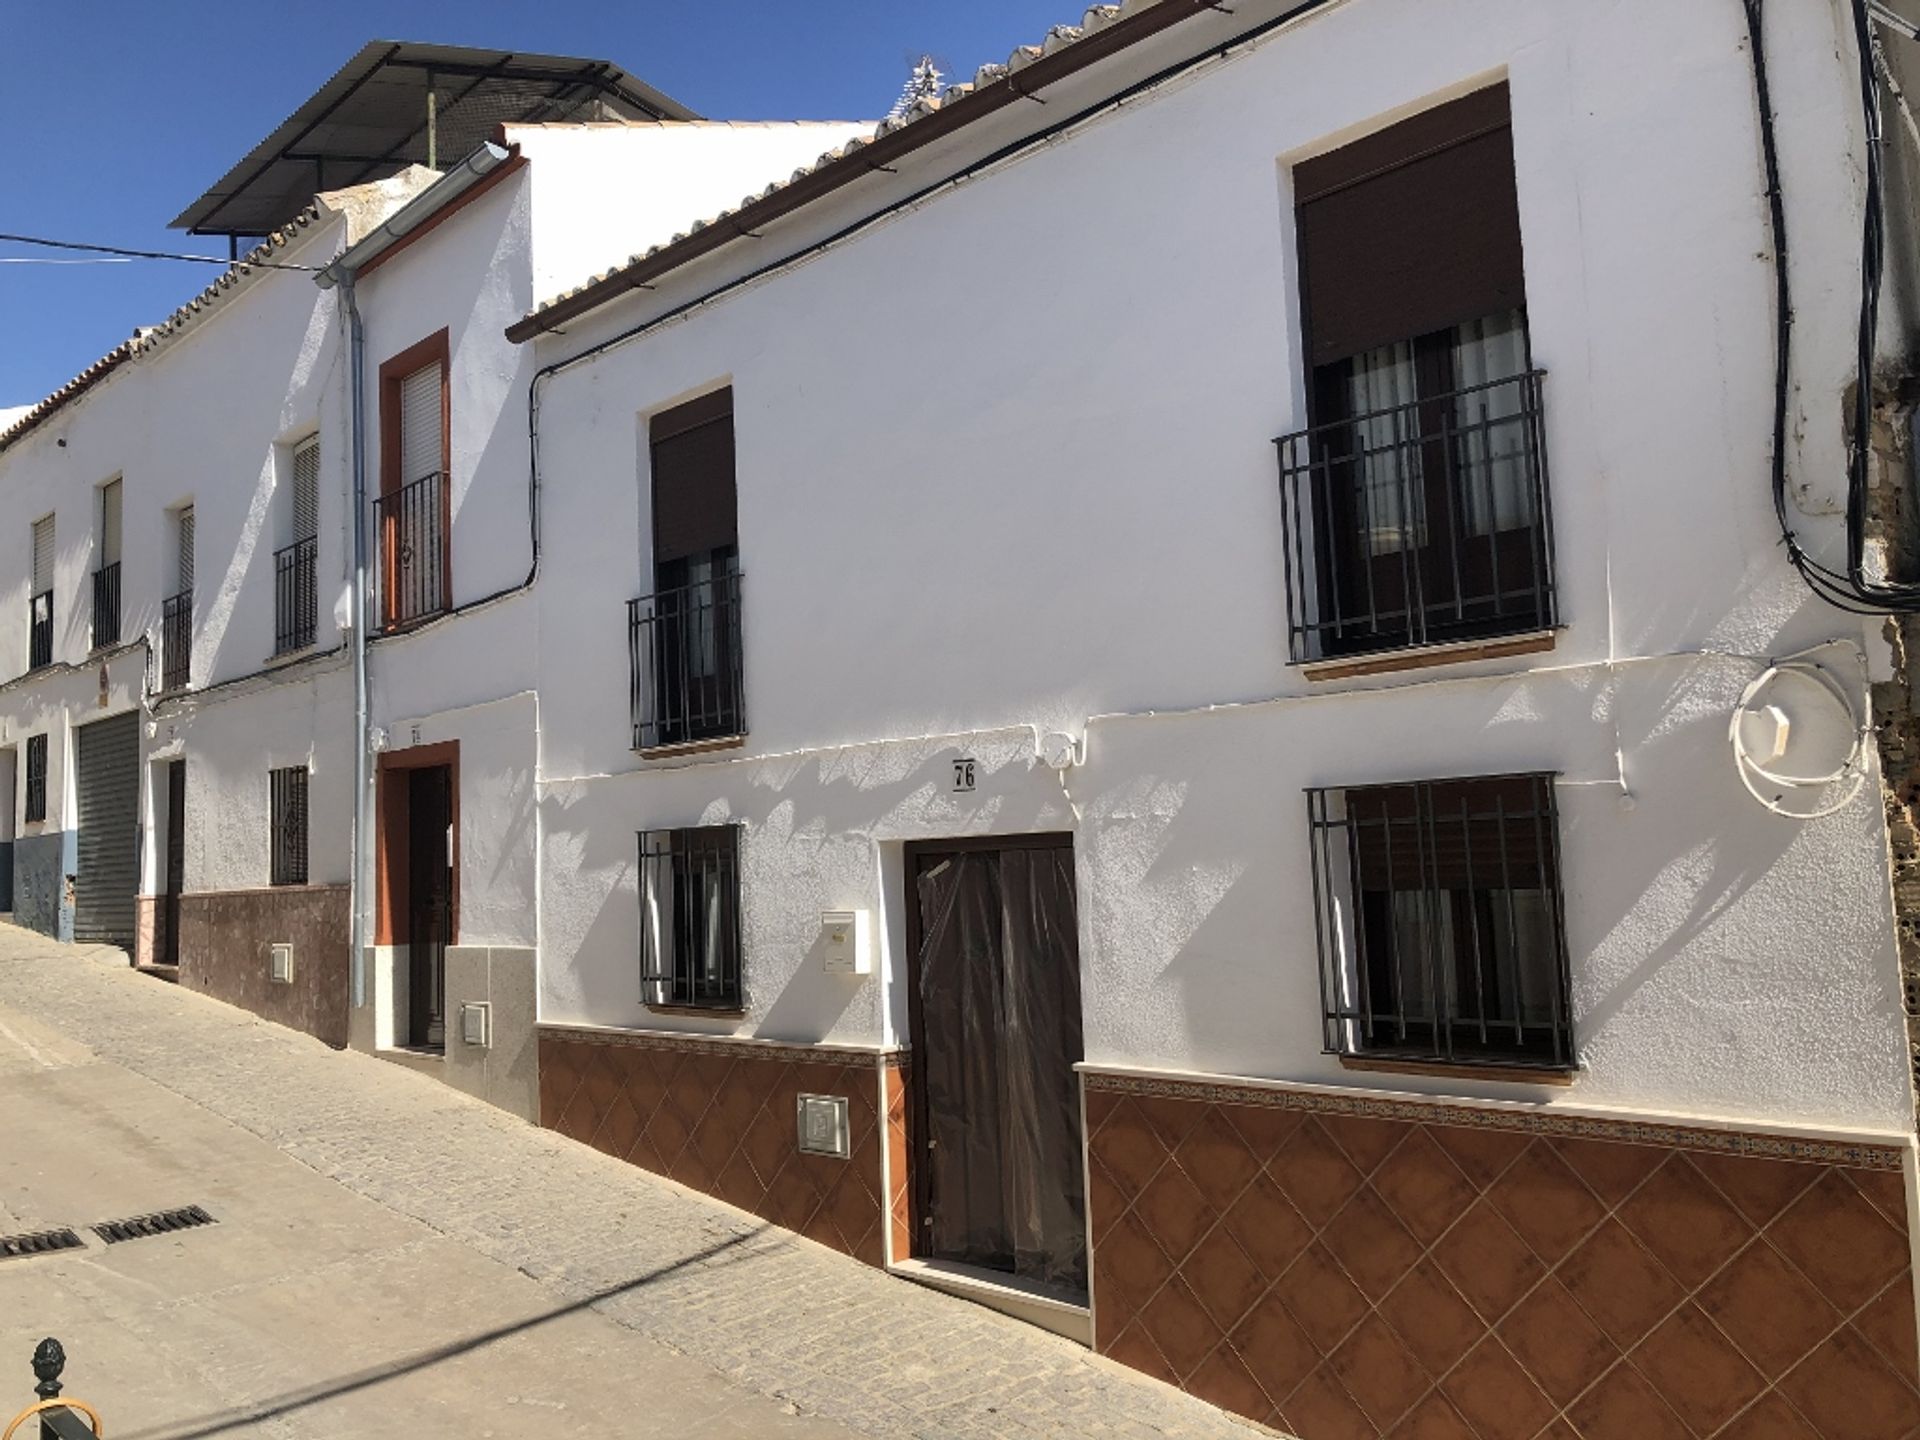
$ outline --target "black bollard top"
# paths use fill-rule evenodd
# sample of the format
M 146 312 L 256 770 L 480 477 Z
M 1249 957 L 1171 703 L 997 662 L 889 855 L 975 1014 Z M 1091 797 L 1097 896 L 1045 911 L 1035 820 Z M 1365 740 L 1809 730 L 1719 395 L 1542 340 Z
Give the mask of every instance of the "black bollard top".
M 48 1336 L 36 1347 L 32 1360 L 32 1367 L 38 1381 L 35 1392 L 39 1398 L 45 1400 L 58 1397 L 62 1388 L 60 1377 L 66 1362 L 65 1350 L 57 1339 Z

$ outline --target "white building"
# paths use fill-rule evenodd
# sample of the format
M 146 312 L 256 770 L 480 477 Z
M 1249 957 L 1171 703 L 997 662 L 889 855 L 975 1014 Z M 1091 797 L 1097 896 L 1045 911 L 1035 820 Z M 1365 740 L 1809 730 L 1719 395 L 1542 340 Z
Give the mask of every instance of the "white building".
M 1878 622 L 1819 602 L 1789 563 L 1771 501 L 1776 259 L 1745 15 L 1739 5 L 1161 4 L 1109 8 L 780 188 L 536 311 L 513 329 L 540 361 L 540 1058 L 543 1122 L 847 1250 L 1035 1313 L 1116 1358 L 1310 1440 L 1360 1434 L 1900 1434 L 1919 1421 L 1908 1238 L 1913 1100 L 1876 761 L 1855 720 L 1888 662 Z M 1861 106 L 1846 4 L 1771 7 L 1763 19 L 1791 253 L 1790 520 L 1817 558 L 1839 566 L 1861 224 Z M 795 1092 L 828 1096 L 816 1119 L 851 1159 L 790 1155 Z M 1746 707 L 1747 779 L 1729 747 L 1729 717 Z M 1825 789 L 1759 778 L 1843 769 Z
M 257 272 L 175 338 L 125 347 L 0 436 L 0 483 L 25 496 L 0 649 L 29 661 L 31 597 L 51 589 L 58 661 L 0 689 L 0 735 L 53 807 L 14 843 L 16 915 L 59 918 L 61 875 L 90 909 L 85 784 L 90 716 L 136 715 L 147 896 L 165 897 L 167 764 L 188 774 L 181 978 L 275 1014 L 271 945 L 286 942 L 338 1033 L 865 1260 L 1014 1310 L 1235 1411 L 1302 1436 L 1896 1436 L 1920 1425 L 1913 1286 L 1914 1098 L 1879 751 L 1914 724 L 1870 699 L 1893 665 L 1880 620 L 1817 599 L 1781 532 L 1855 587 L 1905 555 L 1896 423 L 1876 432 L 1852 566 L 1846 536 L 1867 147 L 1853 0 L 1786 6 L 1141 0 L 1100 10 L 880 129 L 706 126 L 636 84 L 617 123 L 503 124 L 306 221 L 272 248 L 327 272 Z M 123 635 L 162 629 L 190 501 L 197 568 L 187 685 L 133 648 L 89 655 L 80 598 L 108 534 L 94 487 L 146 464 L 158 443 L 195 461 L 148 483 Z M 320 434 L 313 648 L 262 677 L 269 555 L 301 539 L 296 484 L 305 434 Z M 310 941 L 287 903 L 249 899 L 270 867 L 271 773 L 293 769 L 313 796 L 308 884 L 336 886 Z M 1895 255 L 1868 408 L 1899 421 L 1913 281 Z M 279 136 L 183 219 L 301 189 Z M 233 431 L 216 498 L 197 436 Z M 35 577 L 32 522 L 51 511 L 50 570 Z M 213 378 L 239 364 L 258 384 L 242 405 Z
M 0 636 L 17 678 L 0 687 L 0 782 L 15 798 L 0 845 L 14 920 L 57 936 L 121 944 L 161 973 L 338 1044 L 378 1047 L 532 1117 L 535 918 L 533 568 L 526 420 L 532 354 L 503 333 L 540 295 L 583 279 L 643 241 L 790 173 L 871 124 L 706 122 L 606 63 L 379 42 L 367 47 L 176 222 L 196 233 L 242 236 L 273 223 L 274 235 L 167 322 L 139 334 L 0 432 L 0 480 L 18 500 L 22 552 L 0 575 L 11 591 Z M 446 1046 L 444 1016 L 470 1000 L 492 1006 L 486 1046 Z M 359 178 L 374 134 L 392 143 L 386 177 L 316 192 L 328 177 Z M 365 618 L 355 615 L 356 569 L 365 573 Z

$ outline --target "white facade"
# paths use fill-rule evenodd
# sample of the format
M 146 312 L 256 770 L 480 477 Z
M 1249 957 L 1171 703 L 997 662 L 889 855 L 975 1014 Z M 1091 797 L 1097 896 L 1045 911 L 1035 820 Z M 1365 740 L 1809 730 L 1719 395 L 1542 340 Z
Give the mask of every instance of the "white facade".
M 1766 814 L 1738 784 L 1725 733 L 1738 692 L 1774 657 L 1822 641 L 1860 696 L 1854 648 L 1879 653 L 1875 627 L 1817 604 L 1783 560 L 1767 496 L 1772 282 L 1748 61 L 1737 7 L 1616 6 L 1601 14 L 1479 0 L 1462 8 L 1343 4 L 1279 32 L 551 378 L 539 404 L 547 567 L 541 595 L 542 1020 L 882 1045 L 904 1036 L 900 851 L 906 840 L 1067 829 L 1076 837 L 1087 1060 L 1161 1070 L 1341 1083 L 1341 1065 L 1321 1050 L 1305 788 L 1527 770 L 1557 773 L 1579 1078 L 1564 1092 L 1494 1081 L 1395 1077 L 1395 1087 L 1778 1122 L 1906 1128 L 1912 1111 L 1876 788 L 1831 818 L 1803 823 Z M 1510 85 L 1528 311 L 1545 392 L 1561 628 L 1549 653 L 1368 678 L 1316 681 L 1289 664 L 1273 437 L 1305 423 L 1290 167 L 1363 133 L 1504 76 Z M 741 751 L 676 761 L 636 759 L 627 734 L 621 601 L 648 588 L 646 418 L 722 382 L 734 390 L 749 735 Z M 1794 476 L 1841 476 L 1858 183 L 1829 157 L 1855 140 L 1839 15 L 1819 5 L 1771 17 L 1798 306 Z M 747 1014 L 721 1022 L 649 1014 L 640 1002 L 633 831 L 722 819 L 743 821 Z M 1184 53 L 1230 22 L 1210 17 L 1049 106 L 985 120 L 918 170 L 874 179 L 537 342 L 544 366 L 673 311 Z M 883 962 L 868 979 L 825 975 L 810 951 L 822 910 L 855 907 L 882 916 Z M 1086 762 L 1057 777 L 1034 753 L 1047 730 L 1084 738 Z M 1796 519 L 1821 547 L 1837 537 L 1829 491 Z M 979 759 L 977 791 L 951 794 L 950 761 Z
M 1882 622 L 1820 602 L 1790 565 L 1769 495 L 1778 263 L 1794 290 L 1787 465 L 1792 525 L 1815 557 L 1841 564 L 1863 187 L 1849 0 L 1775 7 L 1765 18 L 1790 259 L 1775 254 L 1743 7 L 1340 0 L 1309 8 L 1128 0 L 870 133 L 925 138 L 873 159 L 862 124 L 511 124 L 463 163 L 326 197 L 271 253 L 327 272 L 245 270 L 0 433 L 14 538 L 1 537 L 0 769 L 17 915 L 73 934 L 81 725 L 137 714 L 142 958 L 167 926 L 186 983 L 401 1062 L 878 1265 L 971 1264 L 928 1237 L 944 1205 L 925 963 L 926 846 L 1067 837 L 1078 1001 L 1025 1079 L 1054 1092 L 1045 1283 L 987 1286 L 995 1302 L 1306 1440 L 1342 1432 L 1269 1385 L 1285 1345 L 1161 1335 L 1139 1276 L 1247 1314 L 1246 1275 L 1313 1315 L 1347 1303 L 1334 1261 L 1288 1290 L 1268 1249 L 1230 1218 L 1267 1175 L 1319 1252 L 1378 1260 L 1362 1314 L 1469 1212 L 1559 1266 L 1661 1175 L 1669 1202 L 1627 1242 L 1660 1251 L 1662 1216 L 1725 1212 L 1757 1234 L 1787 1202 L 1777 1162 L 1824 1166 L 1826 1252 L 1790 1256 L 1815 1283 L 1845 1286 L 1915 1209 L 1914 1093 L 1877 747 L 1867 687 L 1892 673 Z M 1296 656 L 1277 437 L 1306 429 L 1314 384 L 1298 213 L 1318 161 L 1504 85 L 1531 367 L 1540 370 L 1555 604 L 1531 629 L 1394 655 Z M 1325 938 L 1309 792 L 1515 774 L 1551 777 L 1572 1063 L 1336 1052 L 1326 954 L 1367 920 Z M 677 588 L 659 493 L 738 552 L 745 722 L 649 743 L 632 713 L 678 685 L 640 660 L 628 604 Z M 737 826 L 739 995 L 683 997 L 643 931 L 643 877 L 662 832 Z M 1861 746 L 1822 814 L 1782 815 L 1741 783 L 1728 728 L 1755 678 L 1797 655 L 1831 686 L 1781 711 L 1804 743 Z M 293 540 L 292 455 L 318 436 L 316 633 L 278 656 L 274 556 Z M 731 489 L 656 492 L 654 446 L 690 433 L 725 412 Z M 124 493 L 120 639 L 94 646 L 88 607 L 108 480 Z M 270 772 L 307 772 L 306 876 L 271 888 Z M 29 669 L 32 527 L 53 518 L 52 662 Z M 195 539 L 189 673 L 179 685 L 164 630 L 189 505 Z M 1579 1221 L 1558 1253 L 1494 1194 L 1501 1146 L 1535 1206 Z M 1878 355 L 1889 378 L 1910 352 L 1913 276 L 1892 266 Z M 1319 1392 L 1388 1403 L 1381 1364 L 1347 1365 L 1326 1340 Z M 720 925 L 729 890 L 703 878 L 650 933 Z M 1004 1015 L 954 1045 L 995 1089 Z M 46 818 L 26 818 L 27 737 L 47 736 Z M 1873 1277 L 1873 1306 L 1912 1309 L 1910 1268 Z M 294 990 L 264 982 L 268 945 L 296 944 Z M 1513 1335 L 1470 1279 L 1464 1327 Z M 404 531 L 399 496 L 423 485 L 432 522 Z M 187 773 L 185 833 L 169 833 L 176 763 Z M 830 938 L 870 924 L 870 966 Z M 1389 1195 L 1384 1156 L 1427 1172 Z M 718 441 L 681 465 L 711 481 Z

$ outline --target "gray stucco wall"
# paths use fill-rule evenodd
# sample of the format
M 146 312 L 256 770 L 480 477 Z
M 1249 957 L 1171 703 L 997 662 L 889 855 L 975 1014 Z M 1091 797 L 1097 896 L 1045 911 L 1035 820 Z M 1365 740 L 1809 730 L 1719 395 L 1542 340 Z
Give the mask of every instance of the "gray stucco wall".
M 70 832 L 59 831 L 17 838 L 13 843 L 14 923 L 64 941 L 72 938 L 72 907 L 66 893 L 65 876 L 71 867 L 69 861 L 76 839 Z

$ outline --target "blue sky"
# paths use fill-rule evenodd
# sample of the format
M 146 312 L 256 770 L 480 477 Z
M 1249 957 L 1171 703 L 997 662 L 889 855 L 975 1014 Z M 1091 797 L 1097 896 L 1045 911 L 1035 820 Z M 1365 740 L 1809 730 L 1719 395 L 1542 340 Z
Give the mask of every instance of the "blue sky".
M 607 58 L 703 114 L 717 118 L 868 118 L 885 113 L 919 53 L 931 53 L 955 79 L 1080 15 L 1077 0 L 497 0 L 344 0 L 309 8 L 139 0 L 0 0 L 0 208 L 0 231 L 127 246 L 225 255 L 225 240 L 168 231 L 167 222 L 274 128 L 369 38 L 416 40 Z M 35 402 L 128 336 L 136 325 L 157 322 L 212 279 L 212 266 L 138 262 L 94 265 L 0 264 L 0 407 Z M 0 243 L 0 256 L 50 255 Z

